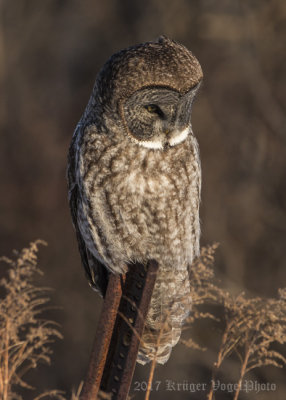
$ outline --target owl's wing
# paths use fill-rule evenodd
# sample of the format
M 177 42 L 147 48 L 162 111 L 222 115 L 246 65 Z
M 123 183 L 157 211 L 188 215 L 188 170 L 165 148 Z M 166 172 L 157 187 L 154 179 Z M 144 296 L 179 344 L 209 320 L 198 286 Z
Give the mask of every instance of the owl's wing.
M 86 246 L 78 226 L 77 217 L 78 188 L 76 184 L 70 194 L 70 205 L 72 216 L 73 221 L 76 232 L 77 241 L 78 241 L 79 250 L 84 268 L 86 273 L 87 278 L 92 288 L 100 292 L 103 297 L 105 296 L 107 286 L 108 282 L 108 272 L 105 266 L 97 259 L 93 256 Z
M 80 253 L 81 257 L 82 263 L 84 267 L 87 278 L 91 287 L 100 293 L 104 297 L 106 292 L 108 281 L 108 276 L 109 274 L 105 266 L 97 259 L 93 255 L 88 249 L 82 236 L 79 228 L 78 221 L 78 203 L 80 200 L 80 195 L 78 186 L 75 180 L 74 171 L 74 156 L 73 152 L 72 145 L 69 153 L 68 172 L 69 196 L 69 203 L 73 222 L 75 229 Z

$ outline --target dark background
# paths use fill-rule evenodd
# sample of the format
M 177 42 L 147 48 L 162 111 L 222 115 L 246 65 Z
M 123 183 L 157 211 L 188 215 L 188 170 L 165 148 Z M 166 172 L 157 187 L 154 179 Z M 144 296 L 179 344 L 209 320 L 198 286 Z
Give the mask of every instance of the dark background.
M 285 79 L 286 61 L 286 4 L 284 0 L 257 0 L 250 1 L 228 0 L 172 0 L 82 0 L 11 1 L 2 0 L 0 4 L 1 19 L 0 32 L 0 173 L 1 231 L 0 254 L 10 255 L 13 248 L 19 249 L 38 237 L 48 241 L 48 247 L 41 250 L 40 263 L 45 275 L 40 284 L 54 288 L 53 303 L 61 307 L 53 316 L 61 323 L 64 340 L 55 343 L 52 367 L 41 367 L 30 379 L 40 390 L 56 388 L 70 392 L 83 378 L 102 300 L 88 288 L 81 265 L 68 207 L 65 174 L 67 153 L 73 130 L 88 100 L 97 72 L 109 56 L 120 49 L 165 34 L 185 44 L 198 57 L 204 72 L 204 83 L 193 110 L 193 127 L 200 145 L 203 176 L 201 216 L 202 224 L 202 244 L 221 242 L 216 258 L 215 270 L 223 285 L 235 293 L 244 290 L 252 295 L 275 296 L 278 288 L 286 285 L 285 255 L 286 221 L 286 180 L 285 157 L 286 127 L 285 107 L 286 103 Z M 205 393 L 169 392 L 165 390 L 165 379 L 181 382 L 210 382 L 210 366 L 214 360 L 217 343 L 217 331 L 206 326 L 204 333 L 211 349 L 204 353 L 187 349 L 182 344 L 176 347 L 169 362 L 156 370 L 155 381 L 162 380 L 160 390 L 151 394 L 154 399 L 192 398 L 197 399 L 205 398 Z M 241 394 L 241 399 L 286 399 L 285 370 L 267 367 L 248 377 L 261 382 L 275 382 L 278 389 L 274 392 Z M 139 366 L 134 379 L 141 382 L 148 376 L 148 368 Z M 224 379 L 228 382 L 237 379 L 235 366 Z M 143 391 L 134 393 L 137 399 L 143 398 Z M 27 400 L 33 396 L 28 391 L 23 397 Z M 220 393 L 220 399 L 233 397 Z

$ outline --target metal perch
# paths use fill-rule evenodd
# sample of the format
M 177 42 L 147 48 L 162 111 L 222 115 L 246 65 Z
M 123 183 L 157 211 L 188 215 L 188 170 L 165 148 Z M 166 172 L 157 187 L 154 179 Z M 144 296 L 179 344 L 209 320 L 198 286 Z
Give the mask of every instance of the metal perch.
M 92 350 L 86 378 L 81 395 L 80 400 L 96 400 L 99 390 L 112 394 L 112 400 L 123 400 L 127 398 L 135 367 L 138 350 L 156 278 L 158 267 L 157 262 L 152 260 L 148 262 L 147 266 L 137 263 L 132 265 L 128 273 L 123 276 L 115 275 L 111 275 L 108 284 L 108 286 Z

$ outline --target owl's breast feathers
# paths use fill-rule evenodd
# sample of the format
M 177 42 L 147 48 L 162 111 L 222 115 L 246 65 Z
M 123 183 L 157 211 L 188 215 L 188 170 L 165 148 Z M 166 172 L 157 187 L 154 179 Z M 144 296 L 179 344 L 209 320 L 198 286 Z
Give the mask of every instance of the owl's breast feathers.
M 77 200 L 76 219 L 79 231 L 89 251 L 111 271 L 119 273 L 126 271 L 126 263 L 134 261 L 144 262 L 152 258 L 166 264 L 188 265 L 199 250 L 199 219 L 198 215 L 200 191 L 200 166 L 196 140 L 192 136 L 178 146 L 162 151 L 145 149 L 127 141 L 116 142 L 107 135 L 97 133 L 93 125 L 85 130 L 83 138 L 74 141 L 75 182 L 79 189 Z
M 164 151 L 145 149 L 127 140 L 116 141 L 105 134 L 99 134 L 92 125 L 74 137 L 70 150 L 69 168 L 70 204 L 82 258 L 91 285 L 97 288 L 104 295 L 108 279 L 108 271 L 119 273 L 126 272 L 127 264 L 136 261 L 144 263 L 149 259 L 156 259 L 159 264 L 159 270 L 145 326 L 144 341 L 145 345 L 140 347 L 138 361 L 144 363 L 150 360 L 150 354 L 155 351 L 156 333 L 160 327 L 163 310 L 170 310 L 170 329 L 163 338 L 157 361 L 163 363 L 169 358 L 171 349 L 179 340 L 182 323 L 189 311 L 190 305 L 181 299 L 189 299 L 188 267 L 199 252 L 199 239 L 200 235 L 199 212 L 201 170 L 196 139 L 191 135 L 183 142 Z

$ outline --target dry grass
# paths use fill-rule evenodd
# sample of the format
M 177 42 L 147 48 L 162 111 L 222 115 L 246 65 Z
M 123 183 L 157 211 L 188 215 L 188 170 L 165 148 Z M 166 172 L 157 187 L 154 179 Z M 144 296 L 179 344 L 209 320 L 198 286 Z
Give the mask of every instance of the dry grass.
M 271 349 L 272 344 L 277 343 L 285 345 L 286 341 L 286 289 L 280 289 L 278 299 L 257 297 L 248 299 L 243 293 L 236 297 L 232 297 L 228 292 L 225 292 L 224 305 L 225 329 L 223 334 L 218 356 L 213 369 L 213 382 L 222 363 L 231 353 L 235 352 L 240 360 L 239 378 L 233 400 L 237 400 L 245 374 L 253 369 L 268 365 L 270 365 L 281 368 L 286 364 L 286 358 L 279 351 Z M 212 385 L 208 399 L 213 400 L 214 389 Z
M 223 361 L 232 354 L 236 354 L 239 360 L 237 364 L 238 376 L 237 388 L 232 399 L 237 400 L 244 377 L 251 370 L 267 365 L 282 367 L 286 363 L 286 359 L 277 349 L 273 349 L 272 344 L 277 343 L 283 346 L 286 342 L 286 289 L 280 289 L 278 299 L 257 297 L 249 298 L 243 293 L 235 297 L 230 294 L 226 289 L 222 289 L 215 280 L 213 268 L 215 251 L 218 244 L 202 248 L 201 255 L 194 263 L 190 271 L 192 310 L 187 322 L 188 327 L 202 318 L 219 319 L 214 313 L 202 311 L 202 307 L 215 304 L 223 308 L 223 316 L 224 328 L 216 361 L 213 366 L 212 377 L 214 383 Z M 38 240 L 20 252 L 15 252 L 14 259 L 4 257 L 0 258 L 7 266 L 6 274 L 0 281 L 1 298 L 0 311 L 0 395 L 2 400 L 18 400 L 23 398 L 17 393 L 19 388 L 34 389 L 27 382 L 25 377 L 30 369 L 35 368 L 42 362 L 50 364 L 52 351 L 50 346 L 54 339 L 62 337 L 55 322 L 43 318 L 43 311 L 47 309 L 49 299 L 47 295 L 48 289 L 36 287 L 33 282 L 35 274 L 41 273 L 37 265 L 37 258 L 38 246 L 45 243 Z M 65 400 L 64 392 L 53 390 L 34 397 L 34 400 L 51 399 Z M 149 399 L 156 366 L 156 355 L 150 369 L 148 386 L 145 399 Z M 168 327 L 169 316 L 167 312 L 162 319 L 162 326 L 158 336 L 157 347 L 160 345 L 160 341 Z M 187 347 L 205 350 L 190 337 L 182 341 Z M 72 393 L 71 400 L 79 400 L 82 383 L 76 392 Z M 208 400 L 213 400 L 215 387 L 211 386 L 207 396 Z M 100 398 L 107 398 L 105 394 L 100 394 Z M 189 298 L 180 299 L 189 303 Z
M 202 248 L 201 256 L 195 260 L 190 270 L 191 302 L 191 313 L 186 325 L 192 325 L 195 321 L 206 318 L 218 320 L 217 316 L 212 313 L 201 311 L 201 306 L 218 305 L 223 308 L 223 320 L 225 327 L 222 335 L 221 342 L 216 361 L 213 366 L 211 386 L 207 398 L 209 400 L 214 400 L 214 383 L 223 361 L 232 354 L 238 355 L 239 362 L 237 366 L 239 377 L 234 394 L 233 400 L 238 399 L 244 377 L 249 371 L 263 366 L 270 365 L 281 368 L 286 364 L 286 359 L 278 350 L 274 350 L 271 345 L 275 344 L 285 345 L 286 341 L 286 289 L 280 289 L 278 299 L 257 297 L 247 298 L 243 292 L 234 298 L 228 290 L 221 288 L 215 280 L 213 268 L 215 251 L 219 244 Z M 151 393 L 151 388 L 156 365 L 156 356 L 150 367 L 148 387 L 146 393 L 145 400 L 149 400 Z M 190 337 L 186 340 L 180 339 L 187 347 L 206 351 Z M 158 339 L 157 348 L 159 348 L 160 340 L 167 326 L 168 315 L 164 315 L 161 329 Z M 180 300 L 190 303 L 189 298 Z
M 37 265 L 37 258 L 38 246 L 46 243 L 39 240 L 30 244 L 29 248 L 24 249 L 20 252 L 15 252 L 15 259 L 4 257 L 0 258 L 8 267 L 5 276 L 0 282 L 1 297 L 0 310 L 0 391 L 2 400 L 21 399 L 21 396 L 17 392 L 17 388 L 34 389 L 24 379 L 28 372 L 36 367 L 43 362 L 50 364 L 52 350 L 50 346 L 54 339 L 62 337 L 55 323 L 42 317 L 43 311 L 47 309 L 47 304 L 49 301 L 47 294 L 48 289 L 34 286 L 33 281 L 35 275 L 41 273 Z M 42 394 L 34 399 L 37 400 L 47 397 L 60 399 L 64 399 L 61 392 L 57 391 L 53 391 Z

